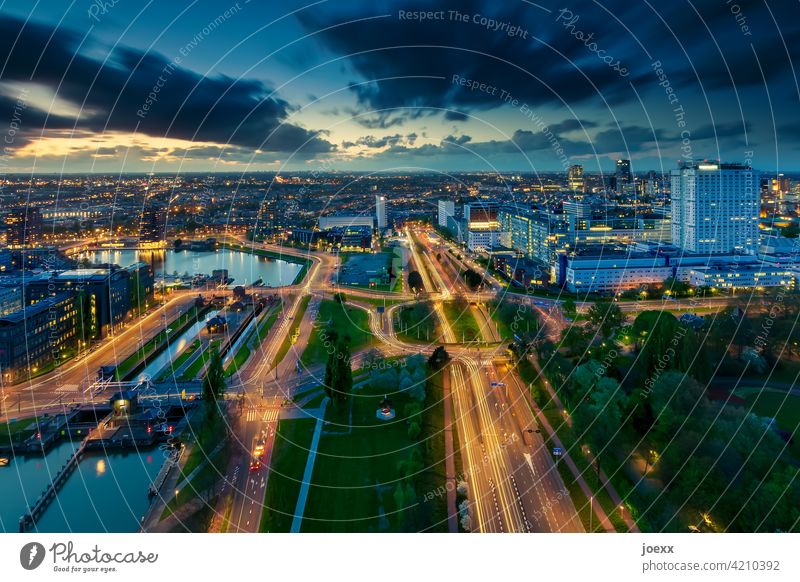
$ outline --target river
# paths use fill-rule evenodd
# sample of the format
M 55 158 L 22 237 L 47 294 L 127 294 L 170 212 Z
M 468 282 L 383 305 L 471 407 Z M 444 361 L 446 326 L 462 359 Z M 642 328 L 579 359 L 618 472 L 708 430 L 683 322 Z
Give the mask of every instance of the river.
M 142 450 L 116 451 L 110 453 L 88 452 L 59 492 L 56 498 L 39 519 L 35 529 L 40 532 L 138 532 L 140 520 L 149 507 L 148 488 L 163 464 L 165 458 L 157 447 Z M 64 440 L 50 449 L 46 456 L 21 456 L 11 459 L 9 466 L 0 468 L 0 531 L 17 532 L 19 519 L 28 505 L 32 505 L 77 445 Z
M 140 251 L 129 249 L 88 251 L 75 256 L 79 260 L 87 257 L 93 264 L 108 263 L 127 266 L 139 261 L 153 265 L 155 276 L 197 274 L 211 275 L 215 269 L 226 269 L 236 285 L 249 285 L 261 278 L 263 285 L 274 287 L 291 285 L 302 268 L 301 264 L 259 256 L 247 252 L 223 249 L 215 251 L 164 250 L 160 251 Z

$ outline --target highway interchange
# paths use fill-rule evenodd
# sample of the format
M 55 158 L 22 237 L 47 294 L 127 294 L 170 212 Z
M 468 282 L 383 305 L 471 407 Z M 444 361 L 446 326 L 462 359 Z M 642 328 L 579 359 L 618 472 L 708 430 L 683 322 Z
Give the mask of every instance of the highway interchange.
M 472 532 L 580 532 L 585 530 L 528 401 L 528 388 L 511 366 L 486 303 L 502 292 L 503 286 L 476 263 L 447 251 L 447 243 L 425 231 L 405 230 L 405 243 L 410 255 L 409 267 L 419 271 L 441 333 L 439 341 L 426 345 L 408 343 L 399 339 L 392 324 L 395 311 L 416 300 L 412 293 L 386 293 L 365 289 L 337 287 L 338 257 L 332 254 L 297 250 L 239 240 L 249 246 L 312 260 L 304 282 L 276 290 L 283 300 L 283 313 L 253 356 L 235 376 L 228 392 L 243 396 L 242 411 L 235 430 L 239 451 L 226 476 L 234 490 L 228 531 L 256 532 L 259 528 L 278 421 L 291 407 L 284 406 L 301 387 L 323 384 L 324 362 L 298 372 L 296 367 L 312 333 L 320 300 L 344 290 L 349 303 L 368 312 L 370 329 L 386 355 L 401 355 L 429 351 L 441 342 L 452 358 L 445 371 L 449 376 L 455 425 L 469 498 Z M 103 364 L 123 360 L 186 308 L 198 296 L 198 291 L 176 291 L 161 305 L 114 333 L 103 343 L 52 372 L 24 384 L 5 388 L 4 416 L 63 406 L 71 400 L 84 400 L 87 382 Z M 480 342 L 461 343 L 444 312 L 443 303 L 458 295 L 466 298 L 482 337 Z M 531 304 L 552 334 L 565 325 L 554 299 L 537 298 L 535 304 L 528 296 L 503 293 L 503 299 Z M 300 321 L 298 339 L 276 366 L 272 365 L 305 300 L 309 301 Z M 458 273 L 470 267 L 484 276 L 485 291 L 469 292 Z M 264 443 L 263 466 L 251 472 L 252 448 L 256 439 Z M 381 297 L 395 301 L 381 314 L 372 304 L 358 301 Z M 692 303 L 692 308 L 724 305 L 727 298 L 711 298 Z M 643 309 L 659 301 L 640 301 L 633 304 L 621 303 L 623 310 Z M 201 292 L 205 297 L 225 292 Z

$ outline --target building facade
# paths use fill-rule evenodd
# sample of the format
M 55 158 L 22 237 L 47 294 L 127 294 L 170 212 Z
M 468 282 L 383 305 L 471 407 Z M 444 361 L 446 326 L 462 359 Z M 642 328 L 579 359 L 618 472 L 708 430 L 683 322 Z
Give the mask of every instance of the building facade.
M 448 223 L 448 219 L 455 216 L 455 202 L 450 200 L 438 200 L 438 226 L 445 228 L 449 228 Z
M 386 204 L 386 200 L 385 196 L 379 195 L 375 195 L 376 209 L 376 220 L 377 228 L 381 230 L 388 228 L 388 221 Z
M 77 347 L 80 338 L 79 329 L 79 312 L 75 292 L 61 292 L 52 297 L 48 297 L 34 304 L 0 317 L 0 371 L 4 381 L 12 383 L 25 380 L 49 364 L 64 360 L 72 354 Z
M 26 303 L 30 305 L 63 292 L 71 292 L 78 294 L 78 306 L 80 313 L 83 339 L 99 339 L 104 337 L 111 331 L 121 326 L 131 310 L 130 272 L 125 269 L 115 269 L 100 268 L 96 269 L 80 269 L 58 273 L 46 273 L 28 283 L 27 289 Z
M 759 246 L 758 225 L 760 205 L 759 173 L 748 166 L 736 164 L 700 163 L 685 165 L 671 172 L 672 243 L 689 253 L 704 254 L 730 253 L 755 254 Z
M 36 207 L 30 207 L 22 209 L 14 210 L 7 212 L 5 216 L 6 234 L 6 244 L 12 248 L 18 248 L 32 246 L 36 245 L 41 239 L 43 222 L 40 210 Z

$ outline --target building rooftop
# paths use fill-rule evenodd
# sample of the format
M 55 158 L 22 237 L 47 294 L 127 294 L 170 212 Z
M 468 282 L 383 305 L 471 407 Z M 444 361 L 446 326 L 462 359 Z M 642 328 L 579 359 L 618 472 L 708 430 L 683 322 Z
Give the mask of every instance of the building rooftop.
M 50 307 L 59 303 L 73 294 L 70 292 L 63 292 L 51 297 L 49 297 L 0 318 L 0 324 L 15 324 L 49 309 Z

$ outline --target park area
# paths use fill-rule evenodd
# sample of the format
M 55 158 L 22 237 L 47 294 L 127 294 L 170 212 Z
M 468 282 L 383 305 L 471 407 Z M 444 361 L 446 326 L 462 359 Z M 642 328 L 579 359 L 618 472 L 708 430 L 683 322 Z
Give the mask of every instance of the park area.
M 397 311 L 397 316 L 394 324 L 396 333 L 399 339 L 412 342 L 419 341 L 428 342 L 437 340 L 439 336 L 439 332 L 436 321 L 436 316 L 430 303 L 426 302 L 420 302 L 415 304 L 400 307 Z
M 341 338 L 349 338 L 348 344 L 352 353 L 367 347 L 376 341 L 369 328 L 369 316 L 367 312 L 361 309 L 336 300 L 324 300 L 320 302 L 318 314 L 306 348 L 302 356 L 301 361 L 305 366 L 323 363 L 328 359 L 329 346 L 326 345 L 326 340 L 330 345 L 332 337 L 331 330 L 335 332 Z
M 447 531 L 444 496 L 425 496 L 426 492 L 435 490 L 445 483 L 442 392 L 438 374 L 429 379 L 424 357 L 412 356 L 410 366 L 404 361 L 384 361 L 385 366 L 370 375 L 358 374 L 366 380 L 358 385 L 346 401 L 327 405 L 301 526 L 301 532 L 364 532 Z M 262 531 L 290 531 L 315 422 L 311 420 L 281 421 L 265 503 Z M 387 395 L 396 414 L 393 419 L 381 420 L 376 415 Z

